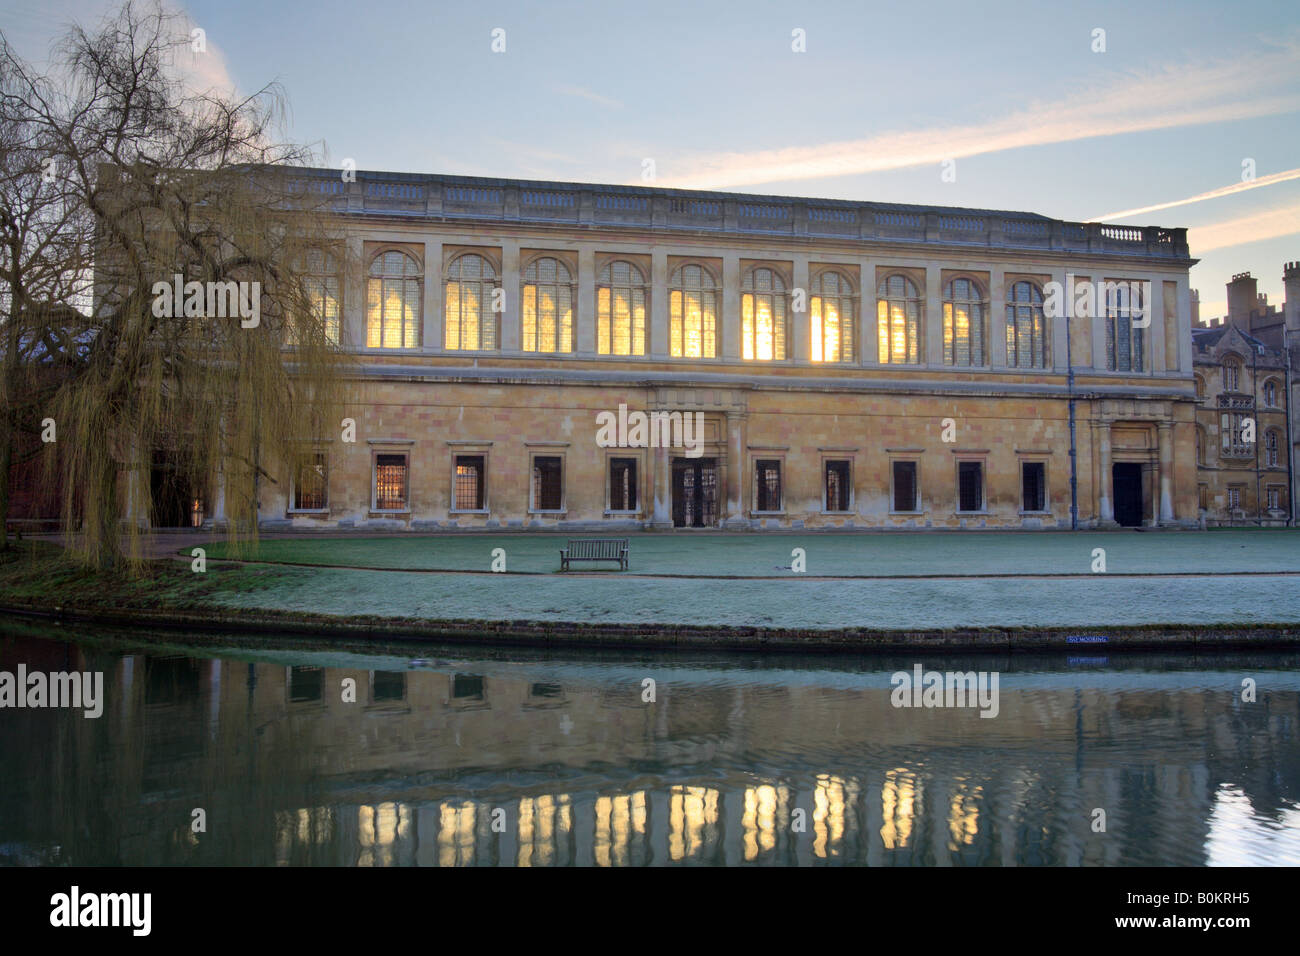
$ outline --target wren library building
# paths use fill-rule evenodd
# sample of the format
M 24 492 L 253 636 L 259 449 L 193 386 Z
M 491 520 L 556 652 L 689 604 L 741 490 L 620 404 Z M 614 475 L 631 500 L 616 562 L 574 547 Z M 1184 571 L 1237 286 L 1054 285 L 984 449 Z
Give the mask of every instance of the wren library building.
M 348 248 L 314 257 L 310 272 L 328 328 L 354 357 L 355 432 L 295 454 L 286 480 L 262 486 L 259 519 L 265 528 L 629 530 L 661 529 L 1050 528 L 1197 524 L 1196 397 L 1186 230 L 1067 222 L 1027 213 L 630 187 L 441 176 L 310 170 L 299 187 L 325 196 L 343 223 Z M 224 505 L 218 479 L 178 523 L 223 523 Z

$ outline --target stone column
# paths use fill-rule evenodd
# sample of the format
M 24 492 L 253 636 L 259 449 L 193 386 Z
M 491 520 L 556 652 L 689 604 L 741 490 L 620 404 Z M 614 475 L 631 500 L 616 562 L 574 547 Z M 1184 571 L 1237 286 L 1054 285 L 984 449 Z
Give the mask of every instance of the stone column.
M 655 358 L 665 358 L 669 355 L 670 296 L 667 252 L 661 249 L 654 249 L 651 254 L 651 266 L 647 344 L 648 354 Z
M 578 280 L 577 299 L 575 305 L 573 346 L 576 354 L 595 354 L 597 346 L 596 332 L 595 251 L 594 245 L 583 245 L 578 251 Z
M 858 343 L 858 365 L 874 366 L 879 364 L 878 343 L 876 286 L 876 271 L 874 261 L 863 259 L 860 263 L 859 309 L 860 315 L 860 339 Z
M 1166 366 L 1165 317 L 1163 287 L 1163 280 L 1159 274 L 1147 274 L 1143 279 L 1144 304 L 1149 324 L 1144 331 L 1145 361 L 1145 370 L 1155 373 L 1165 372 Z
M 1070 320 L 1065 317 L 1071 308 L 1065 304 L 1072 291 L 1072 283 L 1064 267 L 1054 267 L 1051 272 L 1051 281 L 1058 283 L 1061 289 L 1062 303 L 1062 315 L 1053 317 L 1045 315 L 1045 320 L 1048 324 L 1048 334 L 1050 339 L 1051 367 L 1054 371 L 1065 373 L 1067 369 L 1067 340 Z M 1071 361 L 1075 358 L 1071 355 Z
M 730 361 L 739 361 L 741 356 L 740 285 L 740 257 L 732 252 L 723 256 L 722 278 L 721 313 L 718 317 L 719 353 L 721 357 Z
M 745 466 L 745 432 L 746 416 L 739 412 L 727 412 L 726 417 L 727 437 L 726 510 L 725 524 L 730 525 L 734 524 L 743 525 L 745 521 L 744 483 L 743 478 Z
M 1175 518 L 1172 501 L 1173 491 L 1174 468 L 1173 453 L 1173 423 L 1168 421 L 1157 422 L 1159 465 L 1159 523 L 1172 522 Z
M 348 275 L 345 277 L 343 293 L 343 314 L 341 318 L 340 341 L 344 348 L 363 349 L 366 344 L 366 288 L 368 280 L 368 263 L 364 261 L 364 246 L 360 237 L 349 237 L 346 241 Z
M 442 241 L 437 239 L 424 241 L 424 287 L 422 333 L 421 344 L 424 351 L 442 351 L 444 346 L 443 333 L 443 298 Z
M 504 352 L 518 352 L 521 347 L 521 309 L 520 252 L 518 240 L 508 239 L 503 241 L 502 258 L 502 288 L 504 292 L 504 310 L 500 317 L 500 328 L 499 349 Z
M 789 328 L 789 340 L 787 344 L 787 357 L 799 364 L 806 364 L 810 361 L 811 351 L 811 336 L 809 312 L 811 295 L 809 287 L 810 281 L 809 261 L 807 255 L 795 255 L 793 259 L 793 289 L 803 291 L 803 309 L 791 312 Z
M 659 529 L 672 529 L 671 496 L 671 468 L 670 449 L 660 446 L 654 450 L 654 475 L 653 479 L 654 495 L 652 527 Z
M 1112 479 L 1111 444 L 1110 424 L 1107 420 L 1093 423 L 1098 430 L 1098 508 L 1100 524 L 1114 523 L 1111 489 Z
M 1007 363 L 1006 336 L 1005 330 L 1006 322 L 1006 299 L 1004 269 L 999 266 L 991 266 L 990 271 L 989 288 L 988 361 L 991 368 L 1005 368 Z

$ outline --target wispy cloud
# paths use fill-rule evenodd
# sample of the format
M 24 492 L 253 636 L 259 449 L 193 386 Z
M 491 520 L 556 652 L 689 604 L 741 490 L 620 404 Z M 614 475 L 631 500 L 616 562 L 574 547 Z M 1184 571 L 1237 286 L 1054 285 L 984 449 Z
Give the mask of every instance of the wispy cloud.
M 1198 227 L 1188 228 L 1188 243 L 1193 255 L 1199 255 L 1213 250 L 1300 233 L 1300 201 L 1289 205 L 1259 213 Z
M 1290 43 L 1255 56 L 1209 64 L 1196 63 L 1145 73 L 1134 73 L 1054 102 L 1036 102 L 1022 110 L 985 123 L 886 132 L 868 138 L 761 151 L 706 154 L 680 163 L 684 171 L 659 184 L 679 187 L 721 189 L 885 171 L 1006 150 L 1122 134 L 1267 116 L 1300 110 L 1300 91 L 1290 87 L 1300 43 Z
M 1220 188 L 1182 199 L 1111 213 L 1088 220 L 1090 222 L 1103 222 L 1126 218 L 1151 212 L 1222 197 L 1281 182 L 1300 179 L 1300 168 L 1297 168 Z
M 620 109 L 624 108 L 624 104 L 619 100 L 593 92 L 584 88 L 573 86 L 559 86 L 553 88 L 553 92 L 562 95 L 581 98 L 611 108 Z

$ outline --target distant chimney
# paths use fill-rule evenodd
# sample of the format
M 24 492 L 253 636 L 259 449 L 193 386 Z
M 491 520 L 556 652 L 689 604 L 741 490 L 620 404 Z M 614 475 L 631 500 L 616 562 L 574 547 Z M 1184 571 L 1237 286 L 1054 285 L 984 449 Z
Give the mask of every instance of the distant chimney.
M 1300 334 L 1300 262 L 1293 261 L 1285 264 L 1283 277 L 1285 298 L 1284 303 L 1285 327 L 1289 332 Z
M 1200 324 L 1200 310 L 1199 291 L 1195 289 L 1190 289 L 1191 307 L 1191 319 L 1193 327 L 1198 327 Z
M 1248 271 L 1234 275 L 1227 285 L 1228 307 L 1228 320 L 1242 329 L 1248 329 L 1251 311 L 1256 308 L 1258 299 L 1257 288 L 1257 281 Z

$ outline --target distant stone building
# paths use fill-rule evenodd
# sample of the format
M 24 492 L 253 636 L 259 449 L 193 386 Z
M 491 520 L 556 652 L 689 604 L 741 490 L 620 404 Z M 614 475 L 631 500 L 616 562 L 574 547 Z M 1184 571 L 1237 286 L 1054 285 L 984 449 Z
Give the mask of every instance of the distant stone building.
M 1296 443 L 1300 438 L 1291 410 L 1296 399 L 1293 371 L 1300 340 L 1300 263 L 1287 263 L 1284 272 L 1286 301 L 1283 309 L 1269 305 L 1250 273 L 1237 274 L 1228 285 L 1228 317 L 1197 319 L 1193 332 L 1195 377 L 1197 397 L 1197 463 L 1199 508 L 1207 525 L 1293 526 L 1294 520 Z

